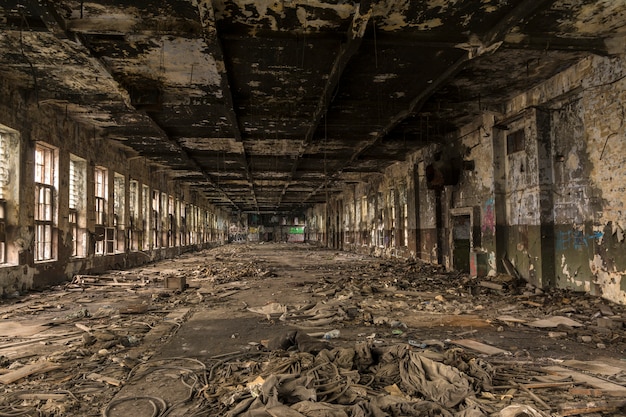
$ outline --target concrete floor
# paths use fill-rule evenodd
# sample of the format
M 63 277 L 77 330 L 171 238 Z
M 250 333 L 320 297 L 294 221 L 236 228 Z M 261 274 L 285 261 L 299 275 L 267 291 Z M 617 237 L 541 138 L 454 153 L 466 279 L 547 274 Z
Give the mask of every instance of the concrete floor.
M 291 331 L 303 332 L 320 341 L 322 333 L 337 329 L 341 337 L 327 341 L 329 347 L 349 347 L 360 341 L 369 341 L 380 345 L 406 343 L 440 352 L 458 346 L 457 342 L 471 340 L 503 351 L 493 354 L 467 349 L 473 355 L 494 361 L 557 363 L 570 360 L 599 361 L 624 371 L 613 379 L 619 384 L 626 373 L 626 337 L 622 323 L 626 316 L 624 306 L 615 305 L 598 298 L 561 291 L 542 291 L 525 286 L 494 291 L 480 284 L 485 280 L 442 270 L 435 266 L 401 260 L 386 260 L 324 249 L 304 244 L 233 244 L 122 272 L 114 272 L 119 282 L 137 282 L 138 277 L 149 282 L 141 286 L 86 285 L 78 291 L 70 286 L 2 302 L 0 314 L 7 322 L 27 324 L 56 322 L 56 333 L 71 334 L 73 338 L 28 344 L 21 348 L 0 348 L 0 353 L 15 362 L 59 355 L 65 360 L 61 374 L 49 373 L 46 378 L 33 376 L 5 386 L 4 396 L 23 389 L 52 390 L 62 388 L 72 392 L 83 401 L 65 415 L 100 415 L 100 410 L 114 399 L 142 395 L 163 398 L 172 405 L 190 389 L 180 382 L 180 375 L 171 371 L 135 379 L 118 363 L 123 359 L 138 364 L 155 361 L 211 364 L 230 355 L 259 352 L 270 341 Z M 104 383 L 97 395 L 90 391 L 88 401 L 80 394 L 87 371 L 116 378 L 124 383 L 121 388 Z M 300 313 L 313 305 L 343 312 L 334 322 L 311 326 L 311 317 Z M 127 346 L 114 343 L 106 349 L 98 334 L 105 331 L 137 337 L 141 342 Z M 567 317 L 580 325 L 538 328 L 527 325 L 537 318 Z M 164 277 L 185 277 L 188 286 L 182 293 L 163 288 Z M 269 305 L 287 306 L 287 314 L 266 315 L 251 311 Z M 95 344 L 88 344 L 75 331 L 79 325 L 88 327 L 97 340 Z M 110 409 L 112 417 L 137 410 L 128 404 Z M 90 310 L 90 317 L 76 318 L 76 311 Z M 4 347 L 23 340 L 3 338 Z M 185 415 L 190 409 L 181 409 L 169 415 Z M 118 314 L 125 309 L 136 309 L 133 314 Z M 600 321 L 612 323 L 612 329 L 599 325 Z M 102 314 L 108 309 L 117 309 L 115 314 Z

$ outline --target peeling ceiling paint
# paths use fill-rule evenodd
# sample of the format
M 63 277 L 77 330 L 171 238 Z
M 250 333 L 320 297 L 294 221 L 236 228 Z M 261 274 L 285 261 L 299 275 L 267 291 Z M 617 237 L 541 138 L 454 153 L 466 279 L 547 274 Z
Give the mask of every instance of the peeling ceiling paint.
M 212 195 L 217 204 L 246 211 L 281 211 L 324 199 L 319 190 L 340 191 L 343 185 L 366 180 L 429 144 L 445 141 L 446 135 L 482 114 L 480 106 L 494 108 L 592 53 L 624 52 L 621 40 L 626 32 L 626 6 L 622 0 L 551 0 L 539 9 L 532 0 L 375 0 L 371 2 L 336 0 L 175 0 L 57 1 L 18 7 L 18 0 L 6 0 L 10 3 L 0 8 L 0 74 L 4 84 L 23 91 L 36 91 L 36 99 L 77 120 L 94 126 L 101 137 L 110 138 L 162 165 L 169 165 L 179 177 Z

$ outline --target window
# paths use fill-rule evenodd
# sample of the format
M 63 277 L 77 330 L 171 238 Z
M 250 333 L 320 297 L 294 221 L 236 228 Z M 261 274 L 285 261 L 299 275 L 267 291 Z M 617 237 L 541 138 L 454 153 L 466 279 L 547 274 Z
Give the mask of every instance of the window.
M 511 133 L 507 135 L 507 154 L 511 154 L 517 152 L 525 150 L 525 134 L 523 129 L 521 129 Z
M 84 257 L 86 254 L 86 169 L 87 165 L 85 160 L 70 154 L 69 179 L 69 214 L 68 221 L 70 230 L 72 234 L 72 256 L 77 257 Z
M 148 185 L 142 185 L 142 222 L 143 244 L 142 249 L 146 250 L 150 248 L 150 190 Z
M 21 140 L 18 132 L 0 124 L 0 265 L 11 264 L 17 264 L 19 260 L 19 252 L 13 242 L 15 242 L 15 231 L 18 224 L 18 218 L 20 191 L 20 169 L 21 165 L 20 146 Z
M 403 239 L 402 246 L 408 246 L 408 206 L 405 202 L 402 207 L 403 229 Z
M 385 213 L 384 201 L 382 192 L 377 193 L 377 206 L 379 210 L 379 214 L 377 227 L 376 234 L 376 245 L 380 247 L 385 247 L 384 236 L 384 227 L 386 218 Z
M 176 208 L 175 201 L 173 197 L 169 195 L 168 202 L 168 220 L 169 224 L 168 239 L 168 246 L 172 247 L 176 246 L 176 218 L 175 214 Z
M 152 226 L 151 226 L 153 234 L 152 237 L 152 243 L 154 248 L 160 248 L 160 223 L 161 219 L 159 210 L 160 204 L 159 196 L 160 194 L 158 190 L 153 190 L 152 195 Z
M 179 229 L 179 244 L 182 246 L 187 245 L 187 235 L 186 212 L 186 206 L 183 201 L 179 201 L 179 214 L 180 218 Z
M 161 237 L 161 246 L 167 247 L 169 242 L 168 239 L 169 226 L 168 219 L 168 215 L 169 211 L 168 206 L 168 197 L 166 193 L 161 193 L 161 232 L 162 230 Z
M 139 183 L 135 180 L 131 180 L 129 183 L 129 220 L 130 224 L 127 232 L 130 249 L 134 251 L 138 250 L 139 246 L 139 237 L 137 231 L 138 224 L 139 220 Z
M 56 222 L 57 215 L 56 194 L 57 154 L 56 149 L 44 144 L 37 144 L 35 148 L 35 211 L 34 215 L 35 225 L 35 261 L 47 261 L 55 259 L 55 252 L 54 237 L 56 233 Z
M 101 255 L 107 254 L 107 246 L 105 243 L 106 236 L 106 231 L 105 227 L 107 223 L 106 209 L 107 205 L 108 185 L 108 169 L 101 167 L 95 167 L 94 172 L 94 185 L 96 225 L 96 242 L 95 253 Z
M 125 176 L 114 172 L 114 204 L 113 208 L 114 218 L 114 234 L 115 232 L 114 240 L 116 240 L 115 251 L 118 252 L 124 252 L 125 248 L 125 200 Z
M 3 264 L 7 262 L 6 255 L 6 203 L 4 200 L 0 200 L 0 264 Z
M 396 240 L 396 217 L 395 196 L 395 192 L 392 188 L 389 192 L 389 199 L 388 203 L 390 208 L 390 223 L 389 227 L 390 229 L 390 233 L 389 242 L 386 242 L 386 246 L 396 247 L 395 238 Z
M 196 238 L 196 213 L 195 206 L 193 205 L 189 205 L 189 213 L 188 211 L 189 217 L 188 222 L 189 230 L 189 244 L 195 244 L 197 243 Z
M 100 167 L 96 167 L 94 171 L 95 194 L 95 201 L 96 223 L 98 225 L 106 225 L 106 211 L 108 187 L 107 175 L 108 173 L 107 169 Z
M 6 257 L 6 245 L 7 241 L 6 236 L 6 207 L 7 189 L 10 179 L 10 171 L 11 173 L 9 162 L 10 162 L 8 150 L 8 140 L 0 131 L 0 264 L 3 264 L 7 262 Z

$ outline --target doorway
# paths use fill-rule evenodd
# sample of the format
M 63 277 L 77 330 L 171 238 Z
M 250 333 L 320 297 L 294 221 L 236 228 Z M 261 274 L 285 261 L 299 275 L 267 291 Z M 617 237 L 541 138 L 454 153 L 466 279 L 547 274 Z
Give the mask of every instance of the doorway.
M 471 238 L 472 220 L 469 214 L 458 215 L 452 216 L 452 248 L 453 268 L 458 271 L 468 273 L 470 272 L 470 256 L 472 247 Z

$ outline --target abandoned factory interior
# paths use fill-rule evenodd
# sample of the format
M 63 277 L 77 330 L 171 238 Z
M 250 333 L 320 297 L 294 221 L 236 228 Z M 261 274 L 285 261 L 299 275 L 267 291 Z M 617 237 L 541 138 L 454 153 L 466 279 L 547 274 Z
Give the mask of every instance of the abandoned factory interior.
M 0 0 L 0 416 L 68 416 L 389 417 L 414 416 L 473 417 L 626 416 L 626 0 Z

